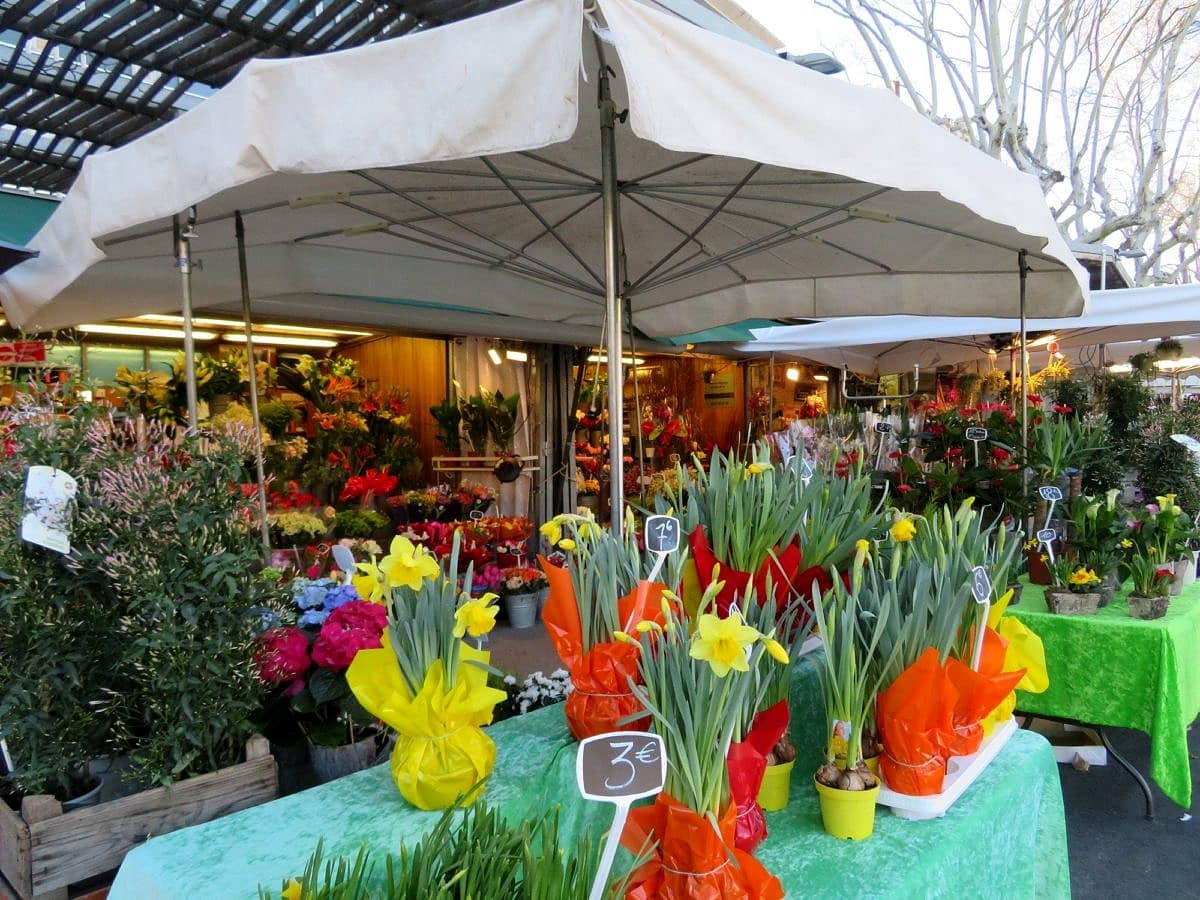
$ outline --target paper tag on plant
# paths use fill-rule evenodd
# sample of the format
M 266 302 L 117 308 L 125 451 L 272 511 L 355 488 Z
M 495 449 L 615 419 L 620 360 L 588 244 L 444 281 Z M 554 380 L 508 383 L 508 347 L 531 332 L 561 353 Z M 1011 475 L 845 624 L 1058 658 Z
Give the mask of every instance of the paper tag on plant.
M 840 720 L 834 720 L 829 743 L 829 751 L 836 757 L 844 757 L 848 754 L 849 742 L 852 732 L 852 725 L 848 721 Z
M 66 554 L 70 552 L 70 530 L 72 509 L 77 489 L 77 481 L 66 472 L 49 466 L 30 466 L 26 480 L 21 536 L 24 541 Z

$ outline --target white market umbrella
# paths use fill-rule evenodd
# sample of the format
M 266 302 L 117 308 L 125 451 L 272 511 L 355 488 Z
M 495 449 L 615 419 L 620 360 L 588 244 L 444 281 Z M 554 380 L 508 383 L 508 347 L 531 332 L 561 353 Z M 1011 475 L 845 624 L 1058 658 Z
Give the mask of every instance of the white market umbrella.
M 593 22 L 578 0 L 527 0 L 495 12 L 404 38 L 319 57 L 252 61 L 228 86 L 179 119 L 126 146 L 90 157 L 66 199 L 30 245 L 43 254 L 0 278 L 0 301 L 18 328 L 45 329 L 91 319 L 179 309 L 174 275 L 163 259 L 172 216 L 198 203 L 200 214 L 191 251 L 204 261 L 190 288 L 196 309 L 237 302 L 237 270 L 231 221 L 235 210 L 245 215 L 253 302 L 273 302 L 280 315 L 303 304 L 400 301 L 407 317 L 419 323 L 426 312 L 520 319 L 595 333 L 608 320 L 610 435 L 617 472 L 622 444 L 621 335 L 629 324 L 650 337 L 676 335 L 751 318 L 910 313 L 976 315 L 1017 311 L 1017 252 L 1029 260 L 1028 309 L 1034 315 L 1075 315 L 1084 307 L 1084 276 L 1056 229 L 1036 182 L 969 147 L 881 91 L 847 85 L 687 24 L 630 0 L 598 0 L 601 41 L 586 33 Z M 614 519 L 622 512 L 621 482 L 613 478 Z
M 752 329 L 755 340 L 736 346 L 740 352 L 810 359 L 820 363 L 875 375 L 906 371 L 915 364 L 927 368 L 982 359 L 989 349 L 1006 349 L 1014 345 L 1013 336 L 1020 330 L 1018 318 L 936 318 L 912 316 L 884 316 L 852 319 L 830 319 L 810 324 Z M 1062 351 L 1109 345 L 1115 358 L 1124 352 L 1119 345 L 1169 336 L 1184 336 L 1200 330 L 1200 285 L 1188 284 L 1091 292 L 1089 310 L 1081 316 L 1068 318 L 1031 318 L 1026 322 L 1029 331 L 1047 333 L 1038 343 L 1044 344 L 1051 333 Z

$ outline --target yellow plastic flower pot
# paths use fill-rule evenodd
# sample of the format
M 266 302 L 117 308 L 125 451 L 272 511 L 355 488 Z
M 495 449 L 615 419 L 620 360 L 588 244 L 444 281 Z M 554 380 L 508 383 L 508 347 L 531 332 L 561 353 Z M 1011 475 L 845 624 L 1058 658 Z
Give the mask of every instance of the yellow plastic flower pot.
M 838 838 L 857 840 L 864 840 L 872 835 L 875 821 L 876 801 L 880 790 L 880 786 L 864 791 L 848 791 L 827 787 L 814 779 L 814 784 L 818 793 L 823 825 L 826 833 Z
M 757 796 L 757 802 L 764 811 L 772 812 L 779 811 L 785 808 L 789 797 L 791 772 L 795 762 L 789 762 L 772 765 L 768 765 L 765 770 L 761 786 Z

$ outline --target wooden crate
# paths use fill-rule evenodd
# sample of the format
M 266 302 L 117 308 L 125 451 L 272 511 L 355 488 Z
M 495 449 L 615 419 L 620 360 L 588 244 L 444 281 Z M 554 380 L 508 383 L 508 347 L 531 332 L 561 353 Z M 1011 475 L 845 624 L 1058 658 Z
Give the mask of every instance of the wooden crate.
M 246 761 L 218 771 L 180 781 L 168 787 L 159 787 L 91 807 L 64 813 L 59 802 L 49 794 L 24 797 L 19 816 L 0 801 L 0 872 L 21 900 L 67 898 L 67 886 L 118 868 L 127 853 L 150 837 L 198 824 L 277 798 L 278 790 L 277 768 L 267 739 L 256 735 L 246 743 Z

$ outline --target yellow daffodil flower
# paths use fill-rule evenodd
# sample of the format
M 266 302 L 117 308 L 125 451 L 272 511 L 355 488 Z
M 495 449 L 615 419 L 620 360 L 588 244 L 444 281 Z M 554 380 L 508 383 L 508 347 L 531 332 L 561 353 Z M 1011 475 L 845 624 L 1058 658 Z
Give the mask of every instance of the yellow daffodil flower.
M 870 542 L 865 539 L 860 539 L 855 543 L 856 552 L 864 556 L 868 554 L 870 549 Z
M 784 647 L 777 641 L 773 639 L 766 639 L 764 643 L 767 653 L 774 659 L 781 664 L 787 664 L 790 660 Z
M 558 544 L 562 536 L 562 528 L 560 523 L 552 519 L 541 526 L 539 530 L 542 535 L 552 547 Z
M 717 677 L 724 678 L 732 670 L 744 672 L 749 670 L 747 648 L 762 636 L 757 630 L 745 624 L 740 615 L 732 614 L 723 620 L 707 612 L 700 617 L 698 625 L 698 638 L 693 640 L 689 653 L 692 658 L 708 662 Z
M 378 603 L 384 602 L 384 588 L 383 573 L 373 560 L 370 564 L 361 562 L 356 564 L 359 574 L 352 575 L 352 584 L 360 597 L 371 602 Z
M 455 624 L 452 635 L 456 638 L 463 638 L 465 634 L 476 639 L 492 631 L 495 626 L 498 609 L 494 602 L 499 598 L 495 593 L 486 593 L 479 598 L 468 601 L 459 606 L 455 613 Z
M 772 468 L 770 464 L 755 462 L 749 464 L 746 468 L 747 473 L 750 475 L 760 475 L 766 472 Z
M 389 553 L 380 561 L 379 568 L 388 587 L 402 586 L 417 590 L 424 580 L 437 577 L 440 571 L 438 564 L 433 555 L 423 548 L 415 545 L 404 536 L 397 536 L 392 542 Z
M 898 520 L 891 525 L 890 532 L 892 538 L 898 542 L 903 543 L 912 540 L 916 533 L 917 529 L 915 523 L 911 518 L 905 517 Z
M 300 900 L 303 894 L 303 890 L 302 883 L 297 879 L 293 878 L 289 880 L 287 887 L 281 892 L 281 900 Z
M 558 548 L 567 551 L 572 551 L 576 549 L 576 542 L 568 537 L 557 542 Z
M 1128 549 L 1133 546 L 1133 542 L 1130 539 L 1126 538 L 1121 540 L 1120 545 L 1121 549 Z
M 613 634 L 614 639 L 620 642 L 631 644 L 636 646 L 640 646 L 638 641 L 627 633 L 617 629 Z

